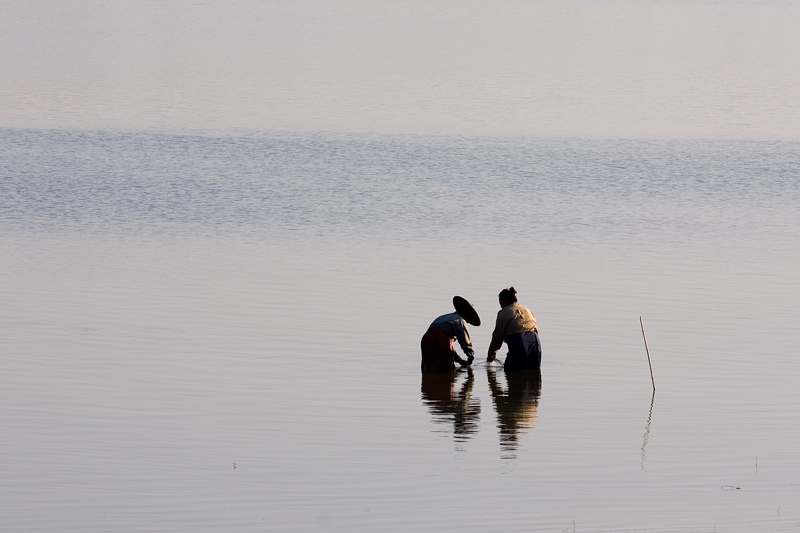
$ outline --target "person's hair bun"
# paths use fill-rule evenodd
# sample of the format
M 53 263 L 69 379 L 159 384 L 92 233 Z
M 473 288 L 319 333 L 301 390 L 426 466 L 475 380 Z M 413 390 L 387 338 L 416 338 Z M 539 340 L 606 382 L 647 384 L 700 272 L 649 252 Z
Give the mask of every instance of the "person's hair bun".
M 517 302 L 516 294 L 517 290 L 512 286 L 502 290 L 499 294 L 499 298 L 504 301 L 511 302 Z

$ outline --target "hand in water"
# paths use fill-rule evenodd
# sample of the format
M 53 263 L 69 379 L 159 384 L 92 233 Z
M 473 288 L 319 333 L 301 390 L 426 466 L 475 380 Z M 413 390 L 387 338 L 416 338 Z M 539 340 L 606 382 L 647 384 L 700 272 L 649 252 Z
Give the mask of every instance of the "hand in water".
M 496 360 L 496 355 L 492 354 L 487 356 L 487 363 L 488 363 L 492 362 Z

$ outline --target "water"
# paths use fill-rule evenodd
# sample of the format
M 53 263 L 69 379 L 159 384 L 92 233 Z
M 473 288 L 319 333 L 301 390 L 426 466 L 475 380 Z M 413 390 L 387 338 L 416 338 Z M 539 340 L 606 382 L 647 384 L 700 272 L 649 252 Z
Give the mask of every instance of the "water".
M 800 4 L 794 0 L 434 0 L 337 0 L 262 1 L 258 0 L 143 0 L 129 4 L 76 0 L 67 3 L 6 0 L 0 6 L 0 103 L 0 127 L 156 129 L 208 128 L 248 128 L 256 130 L 341 131 L 566 137 L 800 139 Z
M 800 527 L 800 409 L 797 308 L 800 295 L 800 146 L 796 142 L 600 140 L 258 132 L 177 134 L 5 129 L 0 132 L 0 425 L 0 529 L 11 531 L 487 531 L 792 531 Z M 483 363 L 500 289 L 513 284 L 538 318 L 543 346 L 542 382 L 520 382 Z M 448 311 L 454 293 L 469 298 L 485 323 L 471 332 L 478 356 L 475 368 L 450 380 L 424 380 L 419 371 L 419 339 L 433 318 Z M 638 317 L 646 326 L 657 390 L 654 396 Z

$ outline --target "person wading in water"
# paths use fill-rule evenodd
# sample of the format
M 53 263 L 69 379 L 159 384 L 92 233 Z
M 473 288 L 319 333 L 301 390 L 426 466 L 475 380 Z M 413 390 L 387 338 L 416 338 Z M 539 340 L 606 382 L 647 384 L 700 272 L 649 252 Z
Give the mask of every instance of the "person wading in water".
M 499 304 L 501 308 L 497 315 L 496 324 L 488 351 L 487 363 L 495 360 L 497 352 L 505 341 L 509 349 L 504 365 L 504 370 L 539 370 L 541 361 L 541 349 L 535 316 L 529 309 L 517 303 L 516 291 L 513 286 L 499 292 Z
M 476 326 L 480 326 L 481 321 L 473 306 L 465 299 L 459 296 L 454 296 L 453 302 L 456 312 L 440 316 L 433 321 L 421 341 L 421 372 L 442 372 L 455 370 L 455 361 L 462 366 L 470 366 L 474 358 L 474 353 L 467 327 L 467 323 Z M 460 357 L 453 347 L 453 339 L 456 339 L 466 355 L 466 360 Z

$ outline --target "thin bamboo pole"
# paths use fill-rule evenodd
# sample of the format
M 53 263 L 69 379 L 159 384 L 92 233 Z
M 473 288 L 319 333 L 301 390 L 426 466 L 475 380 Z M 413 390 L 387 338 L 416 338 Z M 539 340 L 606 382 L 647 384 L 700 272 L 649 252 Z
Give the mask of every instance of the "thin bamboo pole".
M 640 322 L 647 354 L 648 358 L 649 368 L 650 366 L 651 379 L 653 387 L 654 393 L 656 389 L 653 375 L 652 365 L 646 338 L 645 331 L 643 324 L 642 318 L 640 315 Z

